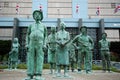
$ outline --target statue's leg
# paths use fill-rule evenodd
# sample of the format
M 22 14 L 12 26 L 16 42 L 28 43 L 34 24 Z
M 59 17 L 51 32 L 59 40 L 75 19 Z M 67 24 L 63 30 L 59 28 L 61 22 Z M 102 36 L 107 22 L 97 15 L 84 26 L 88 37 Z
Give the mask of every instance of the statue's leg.
M 64 77 L 69 77 L 68 73 L 67 72 L 67 65 L 63 65 L 64 69 Z
M 13 61 L 13 69 L 15 69 L 15 61 Z
M 56 63 L 54 64 L 55 66 L 54 65 L 55 69 L 55 73 L 59 72 L 58 71 L 58 69 Z
M 53 74 L 53 70 L 54 64 L 52 63 L 50 63 L 50 68 L 51 74 Z
M 90 67 L 90 71 L 92 71 L 92 65 L 93 55 L 91 50 L 90 49 L 89 57 L 90 63 L 89 61 Z
M 15 54 L 17 55 L 15 55 L 16 57 L 15 65 L 15 69 L 17 69 L 18 61 L 18 52 L 17 50 Z
M 43 66 L 44 54 L 42 49 L 43 48 L 38 45 L 36 49 L 36 69 L 35 67 L 36 71 L 35 73 L 36 75 L 36 80 L 39 80 L 43 78 L 41 77 L 42 75 Z
M 90 54 L 88 50 L 86 50 L 85 53 L 85 64 L 84 64 L 86 68 L 86 73 L 89 73 L 90 71 L 91 64 L 90 66 L 89 62 L 90 64 Z
M 10 61 L 8 61 L 8 69 L 10 69 Z
M 17 68 L 18 61 L 15 61 L 14 66 L 15 64 L 14 69 L 18 69 Z
M 14 62 L 10 61 L 10 70 L 12 70 L 12 63 Z
M 35 57 L 34 59 L 35 53 L 34 55 L 35 51 L 33 45 L 31 48 L 30 46 L 29 52 L 27 54 L 27 71 L 28 79 L 32 79 L 34 74 L 34 63 Z
M 61 77 L 61 65 L 57 65 L 57 69 L 58 71 L 56 76 L 59 77 Z
M 71 69 L 73 73 L 74 71 L 74 61 L 72 59 L 71 64 Z
M 107 59 L 107 69 L 110 73 L 111 62 L 110 61 L 110 54 L 111 53 L 107 52 L 106 61 Z
M 12 61 L 12 66 L 11 66 L 13 70 L 15 67 L 15 61 Z
M 103 70 L 105 73 L 106 69 L 106 64 L 105 55 L 104 51 L 101 51 L 102 64 Z
M 54 62 L 53 64 L 53 68 L 54 74 L 56 71 L 56 66 Z
M 81 73 L 82 67 L 82 63 L 84 60 L 84 53 L 82 51 L 80 58 L 80 68 L 79 72 Z
M 69 71 L 71 63 L 70 61 L 70 65 L 67 66 L 67 70 Z
M 78 60 L 77 64 L 78 62 L 77 68 L 78 66 L 78 72 L 81 72 L 82 66 L 82 61 L 83 57 L 82 59 L 83 56 L 81 52 L 79 50 L 78 53 Z

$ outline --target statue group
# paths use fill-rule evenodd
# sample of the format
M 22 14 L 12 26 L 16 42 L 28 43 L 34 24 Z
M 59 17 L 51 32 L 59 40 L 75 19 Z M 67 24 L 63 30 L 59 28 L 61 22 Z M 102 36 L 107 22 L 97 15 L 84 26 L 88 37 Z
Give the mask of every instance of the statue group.
M 84 64 L 84 68 L 87 74 L 91 73 L 92 69 L 92 54 L 94 47 L 94 42 L 92 38 L 88 35 L 87 34 L 87 28 L 86 26 L 82 26 L 80 29 L 80 34 L 76 36 L 72 39 L 70 38 L 70 34 L 69 32 L 65 30 L 66 26 L 67 25 L 63 22 L 60 23 L 60 30 L 58 31 L 56 31 L 56 27 L 55 26 L 51 26 L 51 32 L 48 37 L 47 34 L 47 29 L 42 22 L 41 22 L 43 18 L 43 14 L 42 11 L 36 10 L 33 13 L 33 17 L 35 21 L 34 23 L 28 26 L 28 28 L 26 38 L 27 59 L 27 75 L 28 77 L 24 80 L 44 80 L 44 78 L 42 76 L 43 65 L 44 57 L 44 50 L 48 49 L 48 62 L 50 65 L 50 72 L 51 74 L 56 73 L 56 77 L 69 77 L 68 70 L 69 67 L 71 67 L 72 72 L 74 72 L 75 64 L 77 60 L 78 73 L 81 73 L 82 67 L 83 62 Z M 106 38 L 108 34 L 104 33 L 102 35 L 102 40 L 99 41 L 99 48 L 100 48 L 103 65 L 103 71 L 104 71 L 108 70 L 110 73 L 110 60 L 109 43 Z M 61 70 L 62 66 L 64 70 L 64 76 L 62 76 Z M 14 46 L 12 50 L 10 53 L 10 54 L 14 53 Z M 78 52 L 77 57 L 76 56 L 75 50 L 79 51 Z M 16 54 L 18 54 L 17 51 Z M 17 47 L 18 49 L 18 44 Z

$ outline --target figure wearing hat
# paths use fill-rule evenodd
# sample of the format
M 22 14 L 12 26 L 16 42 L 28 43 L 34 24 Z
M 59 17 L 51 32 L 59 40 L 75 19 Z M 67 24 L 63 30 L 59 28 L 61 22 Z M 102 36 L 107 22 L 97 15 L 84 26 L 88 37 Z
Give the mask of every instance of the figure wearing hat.
M 47 29 L 46 28 L 41 22 L 43 18 L 43 14 L 42 11 L 36 10 L 33 12 L 33 17 L 35 21 L 36 22 L 30 25 L 29 26 L 27 31 L 26 40 L 27 56 L 27 68 L 28 66 L 27 71 L 28 78 L 25 80 L 29 80 L 33 79 L 34 75 L 35 77 L 35 79 L 38 80 L 43 80 L 41 76 L 42 76 L 43 63 L 44 57 L 43 49 L 47 46 L 46 45 Z
M 101 54 L 102 61 L 103 71 L 105 72 L 107 69 L 109 73 L 110 71 L 110 51 L 109 53 L 110 42 L 106 39 L 107 35 L 106 33 L 102 33 L 102 38 L 99 42 L 99 46 Z
M 82 26 L 80 30 L 81 32 L 82 33 L 78 35 L 73 39 L 73 43 L 77 42 L 78 44 L 78 73 L 81 73 L 82 66 L 82 62 L 83 60 L 85 64 L 84 64 L 86 71 L 86 73 L 90 73 L 91 71 L 91 59 L 90 55 L 91 55 L 90 51 L 93 49 L 94 45 L 93 39 L 88 35 L 87 34 L 87 27 L 86 26 Z

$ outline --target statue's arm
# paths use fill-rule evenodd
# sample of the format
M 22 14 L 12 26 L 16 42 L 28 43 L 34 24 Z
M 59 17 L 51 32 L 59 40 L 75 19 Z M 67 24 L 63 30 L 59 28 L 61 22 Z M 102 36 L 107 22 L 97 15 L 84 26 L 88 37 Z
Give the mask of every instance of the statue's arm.
M 73 44 L 74 48 L 77 49 L 78 49 L 78 48 L 74 42 Z
M 50 34 L 47 39 L 47 43 L 46 44 L 49 50 L 50 48 Z
M 94 42 L 92 38 L 90 36 L 89 39 L 91 44 L 92 50 L 94 47 Z
M 56 44 L 61 45 L 61 41 L 60 43 L 58 36 L 58 33 L 56 33 Z
M 29 38 L 31 31 L 31 25 L 29 26 L 28 27 L 26 35 L 26 46 L 27 48 L 30 40 L 30 36 Z
M 47 44 L 47 29 L 44 25 L 44 37 L 43 44 L 45 48 Z
M 101 47 L 101 41 L 99 41 L 98 44 L 99 50 Z
M 77 35 L 74 39 L 73 37 L 72 43 L 76 43 L 78 38 L 78 37 Z
M 71 34 L 67 33 L 67 39 L 65 43 L 63 44 L 65 45 L 69 43 L 70 41 L 70 35 Z

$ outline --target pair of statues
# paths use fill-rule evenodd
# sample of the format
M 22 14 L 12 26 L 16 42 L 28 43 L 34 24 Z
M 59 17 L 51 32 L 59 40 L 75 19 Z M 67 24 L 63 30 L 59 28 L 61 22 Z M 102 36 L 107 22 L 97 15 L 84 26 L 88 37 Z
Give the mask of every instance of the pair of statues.
M 66 26 L 64 22 L 61 22 L 60 25 L 60 31 L 59 31 L 56 33 L 55 34 L 56 30 L 55 27 L 52 27 L 51 29 L 51 33 L 48 38 L 48 41 L 47 38 L 47 30 L 46 28 L 41 22 L 43 18 L 43 14 L 42 11 L 36 10 L 33 13 L 33 17 L 35 21 L 35 23 L 34 23 L 28 27 L 26 38 L 27 57 L 27 65 L 28 67 L 27 72 L 28 78 L 25 80 L 30 80 L 34 78 L 34 76 L 36 80 L 43 80 L 42 75 L 43 63 L 44 55 L 43 50 L 45 50 L 47 43 L 48 45 L 48 62 L 50 63 L 51 69 L 51 73 L 53 73 L 53 71 L 52 69 L 55 64 L 57 68 L 57 76 L 60 77 L 61 75 L 61 66 L 65 67 L 64 68 L 64 76 L 67 77 L 68 77 L 67 70 L 67 68 L 69 64 L 69 52 L 68 43 L 72 42 L 71 43 L 71 45 L 77 42 L 78 43 L 77 47 L 78 51 L 78 70 L 79 74 L 81 71 L 81 67 L 83 59 L 85 64 L 86 73 L 90 73 L 92 68 L 92 51 L 94 47 L 94 43 L 91 37 L 87 35 L 87 28 L 85 26 L 81 27 L 80 32 L 81 30 L 81 34 L 77 35 L 71 42 L 70 39 L 70 34 L 65 29 Z M 107 51 L 101 51 L 103 54 Z M 104 45 L 100 45 L 103 47 L 104 47 Z M 101 41 L 100 41 L 101 43 L 103 42 Z
M 55 28 L 50 29 L 52 30 L 52 31 L 51 35 L 48 38 L 48 42 L 46 42 L 47 34 L 47 30 L 46 28 L 41 22 L 43 18 L 43 15 L 41 11 L 37 10 L 33 12 L 33 18 L 35 19 L 35 23 L 34 23 L 28 27 L 26 38 L 26 48 L 28 49 L 27 54 L 27 65 L 28 67 L 27 72 L 28 78 L 25 80 L 28 80 L 33 79 L 34 75 L 36 80 L 42 80 L 44 79 L 40 76 L 42 76 L 43 62 L 44 56 L 43 51 L 45 47 L 46 49 L 46 43 L 50 44 L 48 45 L 49 51 L 48 49 L 49 58 L 48 58 L 51 65 L 51 69 L 55 63 L 55 60 L 57 66 L 58 72 L 57 76 L 60 76 L 60 69 L 61 65 L 64 65 L 64 75 L 67 76 L 67 66 L 69 63 L 69 58 L 66 44 L 68 43 L 70 39 L 69 34 L 66 30 L 65 32 L 65 27 L 64 23 L 61 23 L 61 29 L 56 35 L 55 32 Z M 55 52 L 59 54 L 57 54 L 55 55 Z M 56 56 L 57 61 L 56 59 L 54 58 Z M 57 34 L 57 38 L 56 36 Z M 62 34 L 64 35 L 61 35 Z
M 61 68 L 63 65 L 64 71 L 64 77 L 67 77 L 68 76 L 67 72 L 67 68 L 69 63 L 69 57 L 68 48 L 67 44 L 69 43 L 70 39 L 69 31 L 68 33 L 65 29 L 66 26 L 64 22 L 61 22 L 60 25 L 60 29 L 56 34 L 56 28 L 52 26 L 51 29 L 51 33 L 48 37 L 48 43 L 47 41 L 48 45 L 48 62 L 50 63 L 50 67 L 51 73 L 53 73 L 52 68 L 53 70 L 53 66 L 55 66 L 57 71 L 57 75 L 55 76 L 60 77 L 61 77 Z
M 83 59 L 84 61 L 84 65 L 85 63 L 84 67 L 86 68 L 84 68 L 86 71 L 86 73 L 91 73 L 92 67 L 92 52 L 94 48 L 94 43 L 93 39 L 89 36 L 87 34 L 87 29 L 84 25 L 82 28 L 81 26 L 80 32 L 81 30 L 81 34 L 80 34 L 73 39 L 73 43 L 77 41 L 78 43 L 78 73 L 81 73 L 82 63 Z M 110 60 L 110 53 L 109 49 L 110 45 L 109 41 L 105 38 L 107 38 L 107 34 L 106 33 L 102 33 L 102 39 L 100 40 L 98 46 L 99 44 L 100 51 L 102 62 L 103 71 L 106 72 L 107 69 L 109 73 L 110 71 L 111 73 L 110 68 L 111 65 Z

